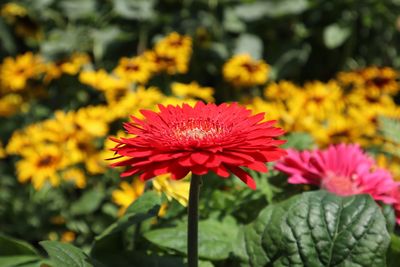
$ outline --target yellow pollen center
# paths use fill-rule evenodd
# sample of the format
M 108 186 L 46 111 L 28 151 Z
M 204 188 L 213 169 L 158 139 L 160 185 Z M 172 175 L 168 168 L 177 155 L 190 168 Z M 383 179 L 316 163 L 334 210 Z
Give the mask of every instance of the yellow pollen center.
M 209 119 L 205 120 L 198 120 L 192 119 L 178 124 L 173 127 L 173 132 L 175 137 L 179 140 L 201 140 L 216 137 L 222 133 L 225 132 L 225 128 L 218 124 L 219 123 L 214 122 Z

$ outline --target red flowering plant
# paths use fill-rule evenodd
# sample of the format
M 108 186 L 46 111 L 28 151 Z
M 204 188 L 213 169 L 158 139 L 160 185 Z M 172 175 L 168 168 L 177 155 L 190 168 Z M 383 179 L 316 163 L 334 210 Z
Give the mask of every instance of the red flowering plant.
M 132 116 L 132 122 L 123 124 L 128 134 L 132 134 L 132 138 L 112 138 L 117 144 L 113 150 L 117 154 L 116 158 L 123 157 L 123 160 L 112 164 L 113 167 L 128 166 L 128 168 L 121 176 L 139 175 L 140 179 L 147 180 L 155 176 L 167 173 L 171 174 L 172 179 L 181 179 L 191 172 L 192 176 L 189 199 L 188 242 L 188 254 L 189 266 L 197 266 L 197 207 L 200 176 L 205 175 L 211 171 L 224 178 L 229 177 L 231 172 L 238 177 L 252 189 L 257 187 L 252 177 L 242 167 L 261 172 L 268 172 L 265 162 L 270 162 L 278 159 L 286 154 L 284 150 L 278 147 L 286 141 L 275 139 L 285 133 L 282 129 L 274 127 L 275 121 L 264 121 L 264 114 L 251 115 L 251 111 L 235 103 L 231 104 L 224 103 L 220 105 L 197 102 L 194 107 L 184 104 L 180 106 L 167 106 L 159 105 L 159 112 L 142 110 L 143 120 Z

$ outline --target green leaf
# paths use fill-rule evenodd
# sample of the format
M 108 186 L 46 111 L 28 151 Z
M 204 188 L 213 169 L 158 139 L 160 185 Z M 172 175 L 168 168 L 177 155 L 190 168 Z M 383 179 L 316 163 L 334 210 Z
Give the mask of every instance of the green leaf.
M 310 266 L 321 267 L 325 266 L 350 267 L 375 267 L 386 266 L 386 252 L 390 241 L 385 219 L 379 207 L 369 195 L 359 195 L 348 197 L 340 197 L 324 191 L 315 191 L 301 194 L 279 204 L 269 206 L 261 212 L 258 218 L 251 224 L 246 226 L 239 240 L 239 244 L 234 253 L 246 264 L 253 266 L 289 266 L 293 267 Z
M 387 117 L 379 117 L 378 121 L 379 129 L 382 135 L 387 139 L 397 144 L 400 144 L 400 120 Z
M 389 233 L 391 233 L 394 231 L 396 224 L 396 219 L 395 212 L 392 205 L 384 204 L 383 204 L 381 209 L 386 221 L 387 228 Z
M 398 267 L 398 263 L 400 262 L 400 237 L 394 234 L 392 234 L 391 237 L 391 242 L 390 247 L 388 251 L 388 255 L 387 266 L 390 267 Z
M 70 210 L 72 214 L 77 215 L 82 215 L 89 214 L 95 211 L 100 205 L 105 195 L 103 191 L 98 189 L 94 189 L 84 193 L 80 199 L 71 205 L 71 209 Z
M 44 247 L 44 248 L 48 254 L 52 263 L 54 266 L 61 267 L 90 267 L 94 266 L 89 258 L 83 251 L 76 247 L 70 244 L 63 243 L 56 241 L 43 241 L 39 243 Z
M 235 225 L 223 223 L 213 220 L 208 220 L 199 222 L 199 242 L 198 240 L 199 248 L 199 257 L 203 259 L 214 260 L 222 260 L 228 258 L 229 255 L 233 248 L 233 243 L 239 230 Z M 161 247 L 178 251 L 184 254 L 187 253 L 187 224 L 184 224 L 174 227 L 154 230 L 144 233 L 144 237 L 153 243 Z
M 246 27 L 246 26 L 239 18 L 233 8 L 226 8 L 224 9 L 224 13 L 223 28 L 227 31 L 233 32 L 235 33 L 239 33 L 245 31 Z
M 4 50 L 6 50 L 8 54 L 15 54 L 17 49 L 15 40 L 9 28 L 1 17 L 0 18 L 0 38 L 1 42 L 0 43 L 0 47 L 4 48 Z
M 241 34 L 237 40 L 236 41 L 234 52 L 236 54 L 245 53 L 249 54 L 255 59 L 260 59 L 262 58 L 263 50 L 263 44 L 261 39 L 255 35 L 244 33 L 246 34 Z
M 153 17 L 154 15 L 154 0 L 137 0 L 133 1 L 127 0 L 115 0 L 113 1 L 114 7 L 114 12 L 118 15 L 123 18 L 130 19 L 143 20 L 147 20 Z
M 235 9 L 236 14 L 242 19 L 249 22 L 254 21 L 261 19 L 265 17 L 276 18 L 289 15 L 293 15 L 300 14 L 309 8 L 309 4 L 307 0 L 281 0 L 279 1 L 261 1 L 239 5 Z
M 310 134 L 301 132 L 294 132 L 289 134 L 284 138 L 288 141 L 284 144 L 285 149 L 286 148 L 291 148 L 300 150 L 311 149 L 315 143 L 313 138 Z
M 348 28 L 342 27 L 336 24 L 332 24 L 325 28 L 324 32 L 323 33 L 323 37 L 325 45 L 330 49 L 333 49 L 338 47 L 341 45 L 347 40 L 351 33 L 351 30 Z
M 74 20 L 85 18 L 91 15 L 95 14 L 96 8 L 96 4 L 95 0 L 69 0 L 65 1 L 65 0 L 59 3 L 64 12 L 67 16 L 69 19 Z
M 35 264 L 39 267 L 39 261 L 42 259 L 37 256 L 29 255 L 18 255 L 14 256 L 0 256 L 0 266 L 5 267 L 13 267 L 17 266 L 19 267 L 26 266 L 29 264 L 33 265 Z
M 122 32 L 118 27 L 110 26 L 105 28 L 97 30 L 93 30 L 91 34 L 93 39 L 93 53 L 95 56 L 96 60 L 100 60 L 104 55 L 109 45 L 116 41 L 117 38 L 121 36 Z
M 96 237 L 96 242 L 107 236 L 120 231 L 124 230 L 128 227 L 132 225 L 143 221 L 149 218 L 153 217 L 157 215 L 161 202 L 161 200 L 158 194 L 154 192 L 146 192 L 139 198 L 129 206 L 124 215 L 116 222 L 111 225 L 102 233 Z
M 5 236 L 5 235 L 0 234 L 0 256 L 14 256 L 18 255 L 31 256 L 38 256 L 38 254 L 34 247 L 32 246 L 28 243 L 24 241 Z
M 184 262 L 183 258 L 168 256 L 160 256 L 153 254 L 148 255 L 144 252 L 136 251 L 118 251 L 120 252 L 108 253 L 106 252 L 101 255 L 99 255 L 98 260 L 106 266 L 119 267 L 143 266 L 148 267 L 184 267 L 188 266 Z
M 103 258 L 104 254 L 109 254 L 123 249 L 123 241 L 121 236 L 119 232 L 126 230 L 130 226 L 141 222 L 157 215 L 161 204 L 161 200 L 158 194 L 154 192 L 146 192 L 139 198 L 129 206 L 124 215 L 120 218 L 116 222 L 112 224 L 98 236 L 95 239 L 90 255 L 96 259 Z

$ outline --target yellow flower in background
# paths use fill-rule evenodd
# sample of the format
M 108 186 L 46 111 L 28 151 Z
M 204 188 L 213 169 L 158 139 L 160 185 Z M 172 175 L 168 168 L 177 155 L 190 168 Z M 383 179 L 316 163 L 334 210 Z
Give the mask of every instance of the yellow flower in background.
M 62 72 L 71 75 L 75 75 L 80 71 L 83 66 L 90 63 L 91 61 L 89 55 L 88 55 L 84 53 L 74 53 L 70 58 L 70 59 L 60 64 L 60 69 L 61 67 Z
M 87 54 L 83 53 L 74 53 L 70 58 L 54 62 L 49 62 L 45 65 L 46 67 L 44 81 L 47 82 L 60 78 L 63 73 L 70 75 L 77 75 L 83 66 L 90 63 L 90 58 Z
M 60 240 L 62 242 L 68 243 L 72 243 L 76 238 L 76 233 L 71 231 L 66 231 L 62 233 Z
M 190 58 L 192 53 L 192 38 L 186 35 L 181 35 L 175 32 L 173 32 L 168 35 L 162 39 L 157 42 L 154 48 L 154 51 L 148 51 L 143 54 L 143 58 L 152 66 L 154 72 L 160 72 L 164 71 L 171 75 L 179 73 L 187 73 L 189 65 Z
M 84 173 L 81 169 L 77 168 L 70 168 L 62 172 L 62 177 L 64 181 L 70 181 L 76 185 L 76 187 L 82 189 L 86 187 L 86 177 Z
M 81 129 L 93 136 L 98 136 L 96 137 L 105 136 L 107 133 L 109 128 L 108 124 L 113 118 L 110 113 L 110 110 L 105 106 L 87 106 L 80 109 L 75 112 L 75 122 L 78 126 Z
M 8 117 L 13 115 L 28 106 L 28 104 L 23 102 L 24 101 L 21 95 L 15 94 L 7 94 L 1 97 L 0 98 L 0 117 Z
M 23 17 L 27 15 L 28 13 L 25 7 L 22 6 L 16 3 L 14 3 L 10 2 L 5 4 L 1 7 L 0 14 L 2 16 L 9 20 L 19 16 L 19 17 Z
M 113 191 L 112 194 L 112 201 L 117 205 L 120 207 L 119 212 L 119 216 L 122 216 L 125 212 L 128 207 L 138 198 L 144 193 L 145 186 L 145 182 L 141 181 L 137 178 L 134 178 L 132 182 L 133 183 L 127 183 L 129 182 L 122 181 L 119 186 L 120 188 Z
M 148 62 L 143 57 L 137 56 L 139 57 L 127 58 L 125 57 L 121 58 L 117 66 L 114 70 L 115 75 L 127 81 L 142 84 L 146 84 L 151 77 L 152 73 L 152 64 Z
M 389 67 L 380 67 L 372 66 L 366 68 L 350 72 L 340 72 L 337 77 L 338 80 L 343 86 L 348 87 L 355 89 L 360 88 L 367 91 L 372 90 L 378 90 L 382 93 L 390 94 L 395 95 L 400 89 L 399 83 L 396 81 L 399 76 L 397 71 Z
M 132 115 L 140 115 L 139 109 L 143 109 L 156 108 L 157 104 L 165 99 L 165 95 L 163 95 L 159 89 L 155 87 L 146 88 L 142 86 L 138 86 L 135 90 L 131 90 L 127 92 L 124 96 L 117 101 L 110 103 L 109 106 L 110 116 L 113 116 L 115 119 L 120 118 L 126 118 Z
M 248 87 L 266 84 L 270 70 L 270 66 L 262 60 L 255 60 L 248 54 L 240 54 L 234 56 L 224 64 L 223 69 L 223 73 L 224 79 L 236 87 Z
M 42 188 L 46 182 L 50 182 L 51 186 L 58 186 L 60 183 L 60 177 L 58 171 L 62 169 L 68 165 L 63 155 L 63 152 L 57 146 L 51 145 L 43 145 L 35 149 L 24 149 L 22 153 L 23 154 L 23 158 L 17 162 L 16 166 L 17 170 L 18 182 L 25 183 L 31 181 L 35 189 L 38 190 Z
M 283 80 L 284 81 L 280 81 L 277 83 L 275 82 L 268 85 L 267 86 L 264 90 L 264 95 L 267 99 L 276 100 L 280 100 L 284 101 L 290 99 L 294 95 L 300 93 L 302 89 L 293 83 L 289 81 Z
M 400 182 L 400 158 L 396 156 L 392 155 L 389 155 L 383 154 L 382 153 L 375 156 L 376 160 L 378 166 L 389 170 L 392 174 L 395 181 Z
M 12 91 L 18 91 L 26 88 L 28 80 L 33 78 L 37 78 L 44 70 L 44 65 L 40 56 L 34 54 L 30 52 L 25 53 L 25 54 L 17 56 L 15 59 L 10 57 L 5 58 L 1 67 L 0 72 L 0 81 L 3 87 Z
M 129 86 L 129 82 L 108 73 L 103 69 L 100 69 L 96 71 L 90 70 L 85 70 L 81 71 L 79 77 L 79 81 L 84 84 L 88 85 L 94 88 L 95 89 L 102 91 L 106 91 L 113 90 L 121 88 L 128 88 Z
M 7 155 L 2 142 L 0 140 L 0 159 L 5 158 Z
M 187 55 L 185 56 L 190 56 L 192 52 L 192 38 L 186 35 L 181 35 L 176 32 L 173 32 L 168 35 L 162 39 L 157 42 L 154 48 L 155 52 L 160 56 L 174 57 L 180 54 Z
M 318 119 L 322 120 L 326 118 L 333 113 L 340 113 L 344 106 L 342 99 L 343 95 L 341 89 L 336 82 L 332 81 L 325 83 L 319 81 L 315 81 L 304 84 L 303 91 L 305 96 L 303 109 L 303 115 L 304 117 L 304 112 L 308 114 L 312 114 Z
M 43 37 L 43 33 L 41 29 L 39 24 L 32 19 L 29 15 L 27 9 L 23 6 L 16 3 L 8 3 L 3 5 L 0 11 L 0 15 L 5 18 L 6 22 L 14 26 L 15 33 L 20 36 L 25 38 L 25 37 L 34 39 L 39 40 Z
M 213 88 L 209 87 L 202 87 L 196 82 L 192 82 L 189 84 L 174 82 L 171 86 L 172 92 L 175 96 L 183 98 L 197 98 L 203 100 L 207 102 L 214 102 L 214 100 L 213 96 L 214 92 Z
M 170 202 L 173 198 L 177 201 L 182 205 L 186 207 L 188 202 L 190 183 L 188 180 L 183 180 L 187 178 L 180 180 L 172 180 L 169 174 L 167 174 L 158 176 L 151 181 L 155 190 L 160 193 L 164 193 Z

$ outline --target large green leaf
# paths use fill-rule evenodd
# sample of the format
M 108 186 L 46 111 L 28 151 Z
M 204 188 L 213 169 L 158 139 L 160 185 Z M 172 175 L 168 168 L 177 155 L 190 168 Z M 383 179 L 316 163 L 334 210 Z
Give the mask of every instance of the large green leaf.
M 89 214 L 95 211 L 100 205 L 105 195 L 103 191 L 98 189 L 94 189 L 84 193 L 80 199 L 72 204 L 71 207 L 71 213 L 75 215 L 80 215 Z
M 373 267 L 386 266 L 386 253 L 390 240 L 386 225 L 385 219 L 379 207 L 369 195 L 360 195 L 349 197 L 340 197 L 324 191 L 315 191 L 296 196 L 279 204 L 270 206 L 261 212 L 259 218 L 251 224 L 245 227 L 239 239 L 235 254 L 242 259 L 246 266 L 288 266 L 295 267 L 306 266 L 325 267 L 329 266 L 342 267 Z
M 198 243 L 199 249 L 198 253 L 200 258 L 212 260 L 222 260 L 228 258 L 229 255 L 233 248 L 232 246 L 235 240 L 238 230 L 235 224 L 229 223 L 223 223 L 213 220 L 208 220 L 199 222 L 199 238 Z M 187 253 L 187 224 L 183 224 L 176 227 L 155 230 L 144 233 L 144 237 L 153 243 L 161 247 L 178 251 L 184 254 Z
M 344 27 L 342 27 L 336 24 L 332 24 L 325 28 L 324 32 L 323 33 L 324 42 L 327 47 L 331 49 L 338 47 L 344 43 L 348 38 L 350 36 L 351 32 L 350 28 Z
M 70 244 L 63 243 L 56 241 L 43 241 L 39 243 L 41 244 L 47 252 L 54 267 L 90 267 L 94 266 L 92 262 L 88 256 L 84 252 L 78 248 Z
M 38 256 L 38 254 L 34 247 L 32 246 L 28 243 L 24 241 L 16 239 L 0 234 L 0 256 L 16 256 L 14 255 Z
M 15 256 L 0 256 L 0 266 L 3 267 L 14 267 L 19 266 L 17 267 L 34 266 L 40 267 L 40 259 L 38 256 L 26 255 L 19 255 Z
M 161 201 L 160 197 L 154 192 L 147 192 L 129 206 L 125 214 L 117 221 L 111 225 L 96 238 L 91 251 L 91 256 L 101 261 L 108 257 L 106 255 L 119 253 L 124 250 L 124 243 L 121 232 L 125 230 L 132 225 L 140 223 L 149 218 L 157 216 Z
M 260 59 L 262 58 L 263 50 L 263 44 L 261 39 L 255 35 L 245 33 L 240 35 L 238 39 L 236 41 L 234 52 L 236 54 L 246 53 L 250 55 L 254 58 L 256 59 Z
M 309 3 L 305 0 L 281 0 L 279 1 L 256 1 L 236 6 L 235 10 L 238 16 L 242 19 L 246 21 L 253 21 L 261 19 L 266 17 L 275 18 L 289 15 L 293 15 L 300 14 L 309 8 Z
M 113 2 L 114 8 L 114 12 L 121 17 L 124 18 L 128 19 L 145 20 L 152 18 L 154 15 L 154 9 L 155 1 L 153 0 L 138 0 L 134 1 L 126 0 L 114 0 Z
M 157 216 L 161 201 L 160 197 L 154 192 L 146 192 L 132 204 L 128 208 L 125 214 L 116 222 L 111 225 L 102 233 L 96 237 L 96 242 L 107 236 L 112 234 L 123 230 L 132 225 L 143 221 L 149 218 Z

